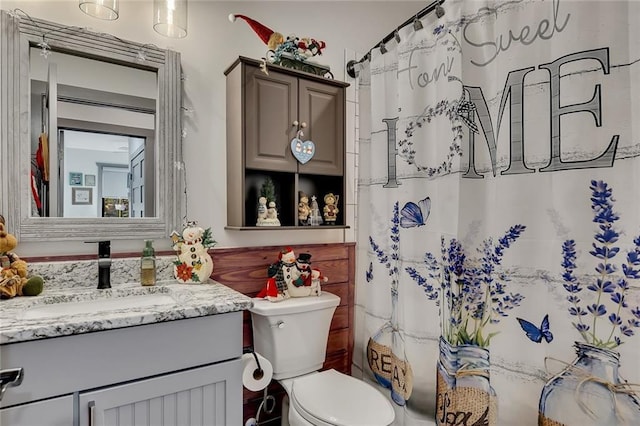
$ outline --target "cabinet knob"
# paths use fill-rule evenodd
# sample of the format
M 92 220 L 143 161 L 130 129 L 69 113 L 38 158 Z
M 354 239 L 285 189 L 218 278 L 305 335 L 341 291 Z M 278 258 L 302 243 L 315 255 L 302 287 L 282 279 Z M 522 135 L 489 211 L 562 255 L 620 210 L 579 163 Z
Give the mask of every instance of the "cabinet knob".
M 292 126 L 298 126 L 299 124 L 298 120 L 294 120 L 292 124 Z
M 300 125 L 301 128 L 305 128 L 307 127 L 307 123 L 303 121 Z

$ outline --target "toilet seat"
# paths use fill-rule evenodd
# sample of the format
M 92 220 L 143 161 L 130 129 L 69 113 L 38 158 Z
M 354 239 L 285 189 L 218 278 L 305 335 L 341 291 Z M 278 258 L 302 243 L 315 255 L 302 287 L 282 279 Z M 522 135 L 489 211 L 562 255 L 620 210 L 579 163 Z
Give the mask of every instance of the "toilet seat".
M 390 402 L 382 394 L 369 384 L 331 369 L 299 378 L 293 379 L 290 395 L 292 406 L 304 419 L 317 426 L 371 426 L 375 425 L 386 426 L 393 422 L 395 415 Z

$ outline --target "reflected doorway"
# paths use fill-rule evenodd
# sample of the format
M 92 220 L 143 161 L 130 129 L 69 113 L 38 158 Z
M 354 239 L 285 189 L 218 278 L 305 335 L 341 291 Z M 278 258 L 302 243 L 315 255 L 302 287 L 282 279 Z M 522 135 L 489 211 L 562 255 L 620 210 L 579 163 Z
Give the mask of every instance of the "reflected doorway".
M 145 211 L 154 209 L 145 209 L 145 204 L 153 204 L 152 200 L 146 200 L 145 187 L 154 185 L 146 185 L 149 174 L 144 161 L 145 153 L 148 142 L 144 137 L 65 128 L 59 130 L 59 165 L 60 175 L 58 193 L 62 194 L 63 206 L 62 217 L 144 217 Z M 78 193 L 82 196 L 82 200 L 78 199 Z M 135 174 L 135 189 L 133 184 Z

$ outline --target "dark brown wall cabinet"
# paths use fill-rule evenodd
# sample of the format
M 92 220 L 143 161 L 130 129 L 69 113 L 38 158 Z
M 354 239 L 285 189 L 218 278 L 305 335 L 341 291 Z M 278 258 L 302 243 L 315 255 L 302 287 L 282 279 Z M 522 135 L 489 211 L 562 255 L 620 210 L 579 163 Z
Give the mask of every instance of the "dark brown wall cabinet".
M 268 227 L 256 227 L 257 207 L 262 185 L 268 177 L 274 182 L 279 219 L 283 227 L 299 227 L 297 217 L 298 194 L 301 190 L 310 196 L 315 194 L 321 211 L 324 205 L 323 196 L 330 192 L 339 195 L 338 207 L 339 213 L 335 226 L 345 226 L 345 89 L 349 84 L 274 65 L 266 65 L 268 74 L 261 70 L 260 61 L 241 57 L 225 71 L 227 82 L 227 222 L 229 228 L 252 229 L 264 229 Z M 315 144 L 315 155 L 304 165 L 294 157 L 291 148 L 291 141 L 300 134 L 302 142 L 310 140 Z

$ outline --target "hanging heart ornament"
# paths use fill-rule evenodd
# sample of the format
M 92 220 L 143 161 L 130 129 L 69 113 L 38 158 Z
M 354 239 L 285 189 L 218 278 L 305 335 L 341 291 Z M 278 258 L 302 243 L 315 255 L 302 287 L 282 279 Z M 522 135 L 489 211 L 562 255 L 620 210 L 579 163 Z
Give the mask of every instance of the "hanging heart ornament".
M 294 156 L 301 164 L 305 164 L 314 156 L 315 152 L 315 145 L 311 140 L 303 141 L 297 137 L 292 139 L 291 144 L 291 149 Z

